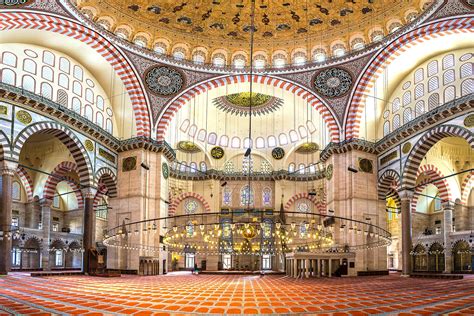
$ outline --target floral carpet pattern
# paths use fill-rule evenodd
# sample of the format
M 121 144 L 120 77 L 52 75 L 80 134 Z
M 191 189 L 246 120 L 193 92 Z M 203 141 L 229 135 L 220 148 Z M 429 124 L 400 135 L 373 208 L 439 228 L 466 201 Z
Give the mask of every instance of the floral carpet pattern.
M 105 278 L 78 276 L 31 277 L 27 274 L 14 273 L 0 278 L 0 315 L 29 315 L 151 315 L 244 314 L 367 315 L 371 314 L 388 315 L 437 315 L 441 314 L 460 315 L 474 315 L 474 275 L 468 276 L 461 280 L 422 279 L 404 278 L 397 275 L 370 277 L 295 280 L 282 275 L 264 276 L 208 275 L 192 275 L 188 273 L 179 273 L 160 276 L 123 276 L 119 278 Z

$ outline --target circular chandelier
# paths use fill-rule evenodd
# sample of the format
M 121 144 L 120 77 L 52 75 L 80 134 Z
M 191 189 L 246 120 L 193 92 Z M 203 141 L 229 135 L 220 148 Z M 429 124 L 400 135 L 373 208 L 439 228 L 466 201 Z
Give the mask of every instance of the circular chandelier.
M 200 213 L 180 215 L 126 223 L 111 229 L 107 233 L 104 240 L 104 244 L 109 247 L 123 248 L 129 250 L 140 250 L 154 253 L 165 250 L 179 254 L 189 253 L 215 255 L 229 254 L 236 255 L 275 255 L 295 252 L 314 253 L 343 252 L 353 252 L 361 250 L 388 246 L 391 242 L 391 234 L 386 230 L 373 224 L 369 220 L 363 221 L 332 215 L 328 215 L 316 212 L 297 212 L 269 213 L 263 210 L 229 210 L 225 212 Z M 155 234 L 160 231 L 160 246 L 156 247 L 132 242 L 136 240 L 143 240 L 142 235 Z M 291 222 L 285 219 L 291 216 Z M 171 223 L 171 227 L 166 227 L 167 223 Z

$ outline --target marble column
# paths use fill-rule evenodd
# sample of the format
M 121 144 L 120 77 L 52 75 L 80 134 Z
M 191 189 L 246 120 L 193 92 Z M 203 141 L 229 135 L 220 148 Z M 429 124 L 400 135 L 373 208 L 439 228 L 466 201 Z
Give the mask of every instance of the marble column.
M 401 200 L 401 215 L 402 229 L 401 233 L 402 237 L 402 276 L 408 276 L 412 271 L 412 259 L 410 253 L 412 249 L 412 240 L 411 217 L 411 209 L 410 207 L 413 196 L 413 191 L 404 189 L 406 190 L 399 191 L 399 195 Z
M 94 228 L 95 214 L 93 206 L 94 199 L 96 190 L 92 188 L 86 188 L 82 190 L 84 201 L 83 241 L 84 254 L 83 259 L 83 272 L 87 274 L 91 272 L 90 269 L 90 251 L 95 248 L 95 233 Z
M 309 278 L 310 272 L 310 261 L 309 259 L 305 259 L 305 273 L 306 271 L 305 276 L 307 278 Z
M 12 236 L 11 232 L 12 214 L 12 183 L 17 165 L 16 163 L 3 160 L 1 167 L 2 184 L 0 210 L 0 229 L 2 232 L 0 240 L 0 274 L 7 274 L 11 269 L 11 260 Z
M 450 239 L 450 235 L 453 231 L 452 226 L 453 228 L 453 214 L 454 206 L 452 202 L 447 202 L 442 205 L 443 207 L 444 220 L 443 231 L 443 236 L 445 252 L 444 251 L 445 265 L 444 273 L 452 273 L 452 255 Z
M 297 259 L 293 259 L 292 262 L 292 271 L 293 269 L 292 274 L 293 278 L 296 278 L 297 276 Z
M 43 234 L 43 239 L 41 253 L 41 268 L 46 271 L 51 270 L 51 265 L 49 261 L 50 257 L 50 252 L 49 250 L 51 241 L 51 208 L 52 200 L 45 200 L 40 203 L 41 213 L 41 219 Z
M 332 259 L 328 259 L 328 277 L 332 277 Z

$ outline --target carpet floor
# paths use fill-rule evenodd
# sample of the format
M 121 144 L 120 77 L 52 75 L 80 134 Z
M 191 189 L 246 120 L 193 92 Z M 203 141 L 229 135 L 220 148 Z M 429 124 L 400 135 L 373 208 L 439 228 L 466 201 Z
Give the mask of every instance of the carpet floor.
M 282 275 L 266 276 L 262 278 L 258 276 L 192 275 L 188 273 L 178 273 L 161 276 L 123 276 L 119 278 L 103 278 L 83 276 L 61 276 L 34 278 L 22 273 L 13 273 L 7 276 L 0 277 L 0 315 L 31 315 L 155 315 L 238 314 L 287 314 L 366 315 L 372 314 L 387 315 L 438 315 L 442 314 L 459 315 L 474 315 L 474 275 L 468 276 L 461 280 L 451 280 L 403 278 L 398 275 L 367 277 L 295 280 Z

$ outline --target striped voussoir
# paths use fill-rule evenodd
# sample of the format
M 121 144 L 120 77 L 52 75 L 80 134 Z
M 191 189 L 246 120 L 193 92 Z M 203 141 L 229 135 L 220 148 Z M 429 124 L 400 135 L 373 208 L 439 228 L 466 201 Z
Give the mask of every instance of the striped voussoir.
M 0 130 L 0 160 L 11 157 L 11 150 L 10 143 L 7 137 L 2 130 L 1 132 Z
M 397 171 L 390 169 L 384 172 L 380 177 L 378 181 L 378 198 L 384 201 L 389 194 L 395 201 L 397 207 L 400 207 L 400 200 L 399 196 L 397 192 L 400 187 L 400 177 Z
M 54 196 L 56 193 L 56 187 L 59 182 L 66 181 L 73 191 L 76 196 L 78 204 L 78 208 L 82 209 L 84 204 L 81 190 L 80 186 L 76 183 L 74 179 L 67 175 L 71 172 L 76 172 L 77 167 L 75 163 L 68 161 L 64 161 L 57 165 L 53 170 L 46 180 L 45 185 L 43 191 L 43 198 L 47 200 L 52 201 Z
M 26 193 L 28 202 L 32 202 L 33 200 L 33 182 L 30 176 L 26 170 L 21 166 L 18 166 L 16 172 L 18 176 L 22 183 Z
M 150 136 L 151 126 L 149 113 L 146 100 L 145 93 L 140 80 L 134 69 L 121 52 L 110 42 L 96 32 L 73 21 L 63 18 L 49 15 L 45 13 L 29 12 L 17 12 L 9 10 L 4 12 L 0 12 L 0 30 L 26 29 L 35 30 L 40 30 L 57 33 L 80 41 L 88 45 L 103 57 L 114 69 L 116 73 L 122 81 L 126 90 L 129 95 L 133 108 L 136 122 L 137 136 Z
M 446 137 L 459 137 L 465 139 L 470 144 L 471 148 L 474 148 L 474 133 L 460 126 L 452 125 L 442 125 L 433 128 L 424 134 L 413 147 L 406 161 L 406 164 L 403 173 L 403 188 L 410 188 L 415 186 L 417 172 L 422 160 L 431 147 L 440 140 Z
M 97 187 L 100 188 L 100 185 L 103 184 L 107 187 L 107 192 L 109 197 L 113 197 L 112 198 L 117 196 L 117 179 L 115 174 L 109 168 L 105 167 L 98 169 L 94 178 L 94 182 Z
M 20 132 L 15 141 L 12 155 L 14 160 L 18 161 L 20 153 L 26 140 L 34 134 L 46 134 L 51 135 L 59 139 L 69 150 L 77 165 L 77 172 L 79 176 L 81 185 L 89 188 L 92 184 L 92 167 L 87 153 L 83 145 L 77 137 L 73 133 L 73 132 L 66 127 L 56 122 L 41 122 L 30 125 Z
M 420 166 L 417 173 L 417 178 L 422 175 L 426 176 L 425 180 L 417 186 L 415 190 L 414 195 L 411 201 L 411 210 L 415 212 L 417 204 L 420 195 L 423 191 L 430 183 L 437 187 L 439 193 L 439 197 L 443 202 L 451 200 L 451 194 L 450 190 L 449 185 L 442 172 L 435 166 L 430 164 Z
M 294 202 L 300 199 L 306 199 L 311 201 L 317 208 L 319 213 L 324 214 L 326 214 L 326 205 L 324 201 L 322 202 L 318 200 L 316 196 L 309 195 L 309 193 L 307 192 L 302 192 L 294 195 L 287 201 L 284 207 L 285 212 L 286 211 L 290 211 L 290 207 L 294 204 Z
M 161 116 L 158 123 L 157 136 L 157 140 L 164 140 L 166 131 L 172 119 L 179 109 L 196 96 L 204 93 L 209 90 L 230 84 L 250 82 L 250 75 L 230 75 L 232 76 L 223 77 L 204 82 L 190 89 L 169 104 L 167 108 Z M 314 93 L 291 82 L 285 79 L 259 75 L 253 75 L 253 82 L 263 84 L 269 85 L 283 89 L 303 98 L 308 104 L 316 109 L 320 113 L 328 128 L 332 142 L 339 142 L 340 135 L 338 123 L 329 109 Z
M 176 211 L 180 203 L 187 198 L 193 198 L 201 202 L 204 208 L 204 211 L 207 213 L 211 212 L 211 209 L 209 204 L 205 199 L 204 197 L 197 193 L 193 192 L 185 192 L 173 199 L 170 204 L 168 210 L 168 216 L 172 216 L 176 215 Z
M 101 183 L 100 183 L 97 189 L 97 191 L 93 201 L 93 204 L 94 208 L 95 208 L 100 205 L 100 203 L 102 199 L 106 194 L 107 196 L 108 188 L 105 184 Z
M 398 38 L 378 53 L 369 64 L 359 80 L 349 106 L 346 118 L 346 139 L 355 138 L 359 137 L 360 128 L 365 101 L 367 97 L 368 90 L 373 87 L 377 78 L 383 71 L 383 69 L 399 56 L 412 47 L 438 37 L 452 34 L 463 33 L 470 33 L 474 32 L 474 18 L 468 17 L 459 18 L 437 22 L 422 26 Z
M 474 186 L 474 171 L 471 171 L 464 179 L 461 186 L 461 191 L 462 193 L 461 198 L 461 202 L 463 205 L 467 205 L 468 199 L 472 189 Z

